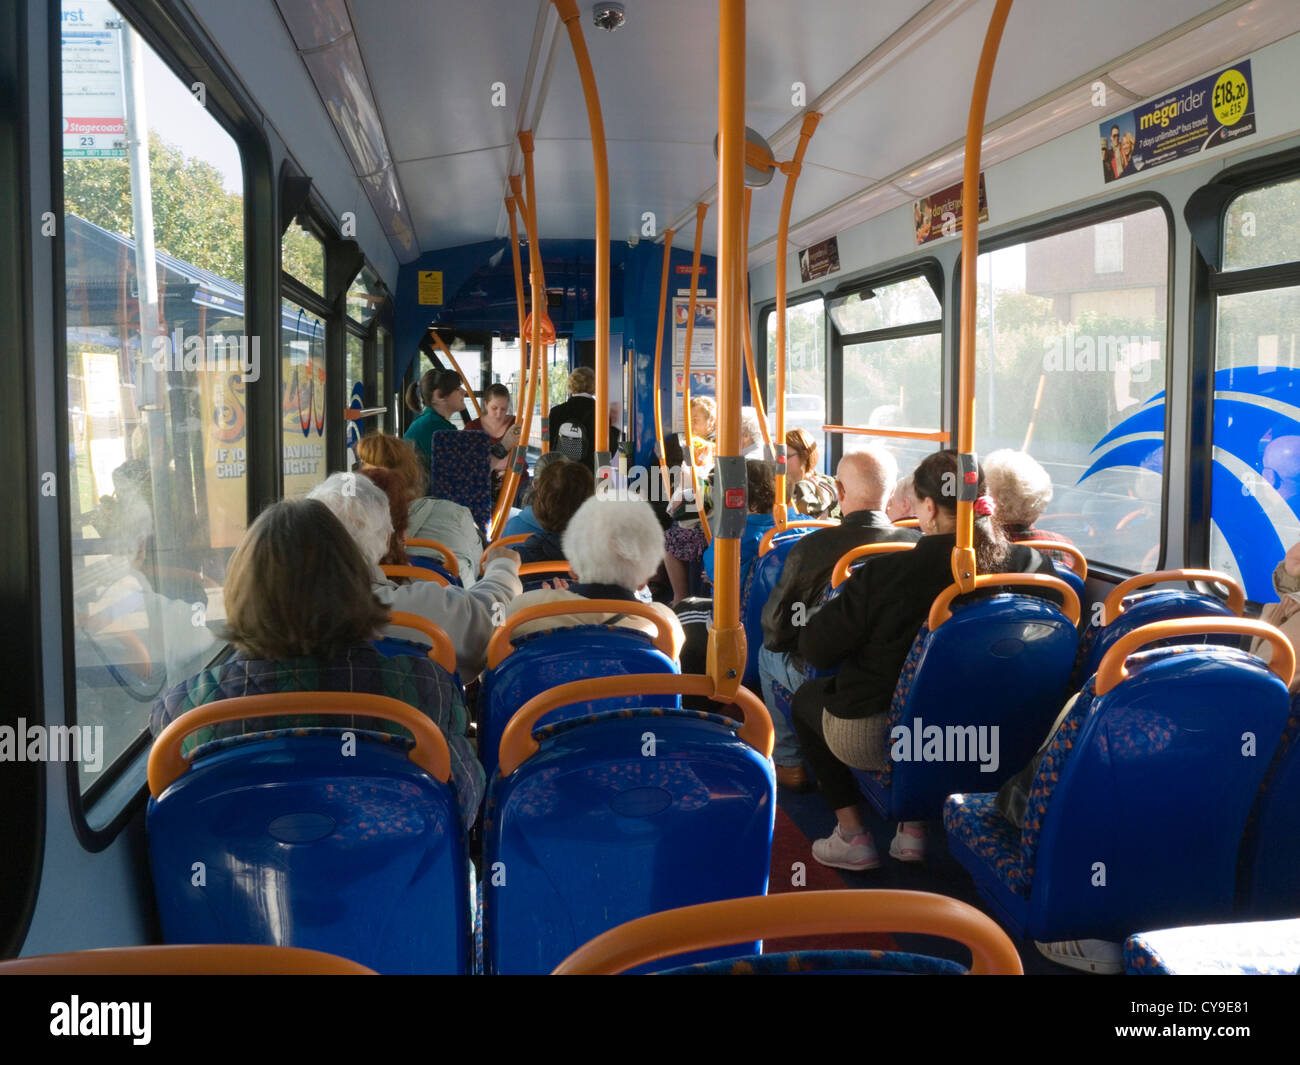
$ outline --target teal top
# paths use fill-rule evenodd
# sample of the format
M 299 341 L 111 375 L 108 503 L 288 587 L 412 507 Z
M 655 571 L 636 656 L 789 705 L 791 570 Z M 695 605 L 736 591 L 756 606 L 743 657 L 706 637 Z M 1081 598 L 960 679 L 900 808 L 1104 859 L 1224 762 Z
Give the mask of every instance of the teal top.
M 414 420 L 404 435 L 404 439 L 410 441 L 422 454 L 427 468 L 431 453 L 431 439 L 434 432 L 443 431 L 456 431 L 457 427 L 431 407 L 426 407 L 422 413 Z

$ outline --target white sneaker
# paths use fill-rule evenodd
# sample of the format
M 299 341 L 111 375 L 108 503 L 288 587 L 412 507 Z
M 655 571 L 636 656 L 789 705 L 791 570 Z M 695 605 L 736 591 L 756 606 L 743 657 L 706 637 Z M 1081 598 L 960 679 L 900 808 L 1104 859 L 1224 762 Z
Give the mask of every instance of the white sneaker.
M 892 858 L 904 862 L 922 862 L 925 856 L 926 836 L 924 828 L 916 823 L 901 822 L 891 843 L 889 853 Z
M 1098 939 L 1085 939 L 1047 943 L 1035 941 L 1035 945 L 1044 957 L 1055 963 L 1086 972 L 1114 975 L 1123 972 L 1123 959 L 1122 944 Z
M 846 841 L 837 826 L 828 838 L 815 841 L 812 845 L 813 856 L 820 864 L 852 871 L 869 871 L 879 867 L 880 861 L 870 832 L 863 832 Z

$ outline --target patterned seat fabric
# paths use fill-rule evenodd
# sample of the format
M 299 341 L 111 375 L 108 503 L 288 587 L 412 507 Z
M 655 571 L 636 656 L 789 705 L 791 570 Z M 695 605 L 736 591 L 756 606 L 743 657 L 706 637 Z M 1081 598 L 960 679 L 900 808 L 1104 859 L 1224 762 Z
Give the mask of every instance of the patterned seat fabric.
M 923 624 L 919 630 L 901 670 L 888 713 L 887 730 L 886 735 L 892 734 L 892 729 L 902 722 L 903 710 L 918 668 L 925 640 L 929 633 L 928 625 Z M 892 779 L 893 759 L 888 757 L 885 762 L 886 768 L 880 772 L 868 770 L 863 772 L 877 781 L 882 788 L 889 788 Z
M 904 952 L 873 950 L 808 950 L 725 959 L 661 971 L 654 975 L 777 975 L 863 971 L 894 974 L 961 975 L 968 971 L 955 961 Z
M 1131 975 L 1293 975 L 1300 969 L 1300 919 L 1184 927 L 1144 933 L 1128 937 L 1124 945 L 1125 971 Z
M 485 528 L 491 521 L 493 507 L 490 470 L 490 439 L 484 431 L 438 431 L 432 434 L 432 450 L 429 495 L 436 498 L 449 499 L 469 509 L 478 525 Z
M 952 795 L 945 801 L 943 819 L 946 831 L 957 838 L 991 868 L 1009 891 L 1022 898 L 1028 897 L 1031 878 L 1026 875 L 1022 858 L 1021 835 L 996 807 L 994 793 Z
M 1056 732 L 1040 762 L 1028 795 L 1025 818 L 1020 840 L 1021 861 L 1026 895 L 1034 877 L 1038 848 L 1043 822 L 1052 794 L 1094 698 L 1093 681 L 1090 679 Z

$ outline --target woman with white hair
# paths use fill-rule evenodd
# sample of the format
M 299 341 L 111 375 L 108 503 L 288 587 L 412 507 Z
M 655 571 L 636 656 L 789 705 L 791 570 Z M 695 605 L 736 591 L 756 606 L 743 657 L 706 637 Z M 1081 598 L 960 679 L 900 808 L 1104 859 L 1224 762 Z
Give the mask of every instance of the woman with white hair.
M 583 503 L 570 520 L 563 536 L 563 550 L 576 579 L 570 583 L 558 578 L 547 587 L 527 593 L 514 600 L 507 611 L 509 615 L 534 605 L 585 599 L 638 601 L 635 594 L 655 573 L 664 557 L 664 534 L 651 506 L 643 500 L 594 497 Z M 575 614 L 550 617 L 523 624 L 516 631 L 519 635 L 561 627 L 612 623 L 654 634 L 655 626 L 646 618 L 608 614 Z M 673 658 L 679 655 L 684 636 L 676 615 L 665 605 L 654 603 L 649 606 L 664 617 L 673 631 Z
M 1013 542 L 1042 539 L 1071 544 L 1068 538 L 1060 534 L 1036 529 L 1035 524 L 1053 498 L 1052 478 L 1027 452 L 1001 449 L 989 454 L 982 462 L 988 493 L 994 503 L 996 518 L 1007 539 Z M 1072 556 L 1052 553 L 1053 559 L 1073 568 Z
M 335 473 L 307 495 L 325 504 L 350 532 L 371 567 L 374 597 L 388 610 L 413 613 L 435 623 L 446 632 L 456 650 L 458 671 L 467 683 L 484 669 L 487 645 L 494 629 L 493 610 L 499 604 L 503 607 L 523 591 L 518 577 L 519 555 L 508 548 L 493 548 L 484 555 L 484 573 L 471 589 L 445 587 L 434 581 L 418 581 L 400 588 L 387 579 L 377 565 L 387 551 L 393 528 L 388 499 L 384 492 L 365 476 L 349 473 Z M 391 634 L 405 636 L 405 630 L 397 629 Z

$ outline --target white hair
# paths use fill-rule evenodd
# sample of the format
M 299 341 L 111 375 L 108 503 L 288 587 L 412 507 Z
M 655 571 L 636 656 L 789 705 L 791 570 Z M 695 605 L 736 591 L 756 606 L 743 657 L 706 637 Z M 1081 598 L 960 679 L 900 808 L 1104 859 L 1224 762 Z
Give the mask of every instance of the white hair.
M 386 493 L 367 477 L 353 473 L 335 473 L 307 494 L 307 498 L 321 502 L 331 510 L 353 537 L 368 562 L 375 564 L 387 553 L 393 529 L 389 502 Z
M 581 582 L 615 584 L 631 590 L 639 589 L 655 573 L 666 555 L 663 530 L 650 505 L 646 501 L 592 497 L 586 500 L 570 520 L 562 539 L 563 553 Z
M 994 500 L 998 519 L 1004 524 L 1032 526 L 1053 499 L 1053 490 L 1050 477 L 1040 464 L 1025 452 L 1002 448 L 991 453 L 984 459 L 982 466 L 988 493 Z
M 742 440 L 742 447 L 749 446 L 762 442 L 762 428 L 756 408 L 749 406 L 742 406 L 740 414 L 740 429 Z M 750 441 L 748 445 L 744 444 L 744 439 L 747 435 Z

